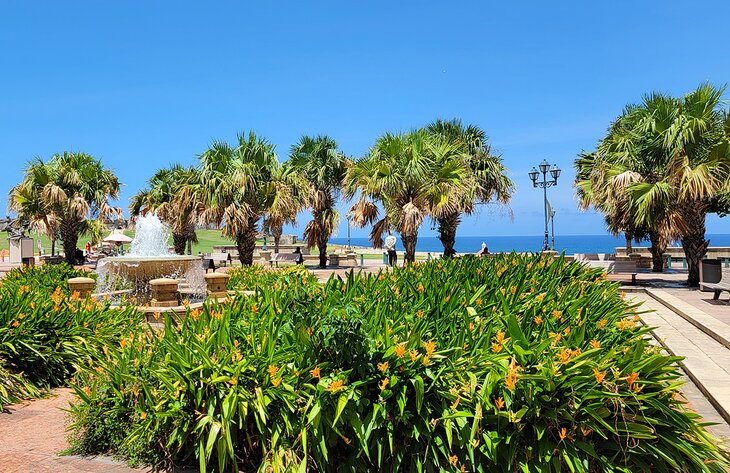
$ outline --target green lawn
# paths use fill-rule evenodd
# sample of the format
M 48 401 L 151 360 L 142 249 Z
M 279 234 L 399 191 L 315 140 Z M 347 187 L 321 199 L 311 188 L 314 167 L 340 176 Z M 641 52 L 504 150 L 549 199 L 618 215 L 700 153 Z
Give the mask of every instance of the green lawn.
M 198 252 L 211 253 L 213 246 L 222 245 L 234 245 L 233 241 L 222 236 L 220 230 L 197 230 L 199 243 L 192 245 L 192 253 L 197 254 Z M 37 234 L 29 231 L 28 236 L 36 241 L 40 238 L 42 242 L 43 250 L 43 254 L 50 254 L 51 242 L 46 236 Z M 9 250 L 9 242 L 5 234 L 0 234 L 0 250 Z M 88 241 L 88 237 L 81 235 L 78 242 L 78 247 L 83 249 Z M 130 231 L 123 232 L 130 237 L 134 237 L 134 232 Z M 57 251 L 61 250 L 60 242 L 57 242 Z M 34 247 L 37 253 L 37 242 Z M 172 245 L 172 239 L 170 239 L 169 244 Z M 130 245 L 125 245 L 126 249 Z

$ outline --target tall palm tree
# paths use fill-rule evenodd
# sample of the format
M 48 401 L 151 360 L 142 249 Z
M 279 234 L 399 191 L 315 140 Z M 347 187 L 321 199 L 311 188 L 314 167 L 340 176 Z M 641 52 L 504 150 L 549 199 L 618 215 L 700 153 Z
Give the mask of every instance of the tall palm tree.
M 705 253 L 709 243 L 705 238 L 705 218 L 714 200 L 726 189 L 730 164 L 727 128 L 727 115 L 720 107 L 720 99 L 725 89 L 703 84 L 694 91 L 680 98 L 656 93 L 645 96 L 640 104 L 628 107 L 610 128 L 608 134 L 599 144 L 596 154 L 596 170 L 591 173 L 595 196 L 605 205 L 610 194 L 607 190 L 602 196 L 594 190 L 604 185 L 605 189 L 624 192 L 620 199 L 626 199 L 626 208 L 637 226 L 646 228 L 652 243 L 652 253 L 655 271 L 661 271 L 663 262 L 662 253 L 671 239 L 680 239 L 688 262 L 688 285 L 697 285 L 699 281 L 699 261 Z M 616 181 L 625 181 L 623 186 L 613 186 Z
M 95 219 L 104 220 L 111 216 L 121 216 L 121 210 L 110 205 L 109 201 L 118 197 L 120 185 L 116 176 L 110 169 L 104 168 L 100 161 L 89 155 L 82 153 L 65 152 L 61 154 L 55 154 L 46 163 L 38 157 L 27 164 L 23 180 L 10 190 L 10 208 L 17 213 L 18 219 L 29 222 L 33 229 L 54 239 L 58 234 L 62 242 L 66 261 L 72 265 L 75 261 L 75 256 L 79 235 L 85 232 L 88 222 Z
M 472 125 L 464 126 L 458 118 L 448 121 L 438 119 L 427 126 L 426 131 L 452 143 L 461 150 L 468 174 L 468 178 L 463 182 L 462 192 L 452 194 L 455 200 L 454 205 L 448 207 L 448 211 L 435 212 L 434 216 L 438 226 L 439 238 L 443 245 L 445 257 L 453 257 L 456 252 L 454 248 L 456 232 L 463 214 L 469 215 L 473 213 L 476 203 L 485 204 L 494 200 L 507 205 L 514 190 L 514 184 L 506 175 L 506 169 L 503 165 L 501 157 L 492 154 L 491 148 L 487 142 L 486 134 L 479 127 Z
M 183 201 L 187 204 L 195 202 L 198 218 L 201 223 L 210 223 L 223 224 L 223 235 L 234 240 L 238 249 L 240 262 L 244 265 L 252 265 L 258 228 L 258 222 L 271 207 L 277 195 L 277 186 L 274 179 L 280 165 L 274 150 L 274 145 L 252 131 L 247 135 L 239 135 L 237 144 L 232 146 L 224 142 L 216 141 L 204 152 L 200 156 L 199 179 L 189 185 L 181 192 Z
M 461 187 L 468 174 L 460 148 L 452 143 L 419 130 L 411 133 L 399 134 L 387 133 L 379 138 L 366 157 L 355 163 L 348 173 L 346 191 L 348 198 L 359 192 L 360 198 L 352 208 L 353 222 L 360 227 L 374 222 L 370 237 L 375 247 L 382 247 L 384 234 L 393 229 L 399 233 L 406 251 L 406 262 L 414 262 L 419 228 L 426 217 L 439 212 L 447 212 L 455 203 L 451 193 L 462 192 Z M 384 217 L 379 219 L 378 203 L 385 211 Z
M 194 205 L 180 197 L 180 192 L 185 186 L 197 180 L 197 169 L 190 167 L 183 167 L 177 163 L 167 168 L 159 169 L 148 181 L 148 187 L 138 192 L 132 199 L 130 210 L 133 217 L 151 212 L 156 213 L 160 219 L 170 227 L 172 233 L 175 252 L 180 255 L 184 254 L 188 242 L 197 242 L 197 236 L 195 230 L 196 213 Z
M 310 248 L 317 246 L 319 250 L 319 267 L 324 268 L 327 263 L 327 243 L 337 227 L 339 220 L 339 214 L 335 207 L 341 192 L 349 161 L 344 154 L 339 151 L 335 140 L 325 135 L 315 137 L 303 136 L 291 149 L 288 165 L 308 181 L 310 193 L 308 203 L 312 211 L 312 219 L 305 228 L 304 235 Z

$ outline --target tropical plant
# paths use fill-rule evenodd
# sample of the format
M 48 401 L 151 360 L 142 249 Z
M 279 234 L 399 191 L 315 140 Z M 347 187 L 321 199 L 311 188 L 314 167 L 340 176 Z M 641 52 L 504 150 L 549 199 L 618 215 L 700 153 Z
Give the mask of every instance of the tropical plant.
M 275 201 L 286 188 L 278 185 L 275 178 L 281 166 L 274 151 L 274 145 L 252 131 L 247 135 L 239 134 L 237 146 L 232 146 L 224 142 L 216 141 L 200 156 L 199 179 L 194 183 L 186 185 L 182 193 L 182 201 L 186 206 L 194 202 L 199 221 L 206 224 L 210 223 L 223 224 L 223 235 L 234 240 L 238 250 L 240 262 L 244 265 L 252 265 L 258 228 L 258 222 L 266 212 L 270 210 Z
M 319 266 L 323 268 L 327 266 L 327 243 L 337 227 L 339 220 L 339 215 L 335 207 L 338 198 L 341 192 L 349 161 L 339 150 L 335 140 L 325 135 L 321 135 L 314 137 L 304 136 L 291 148 L 289 164 L 294 170 L 305 178 L 310 183 L 310 192 L 308 203 L 312 211 L 312 219 L 305 228 L 304 235 L 310 248 L 317 246 L 319 250 Z
M 351 168 L 347 177 L 346 193 L 350 199 L 359 192 L 360 198 L 352 208 L 353 222 L 358 226 L 374 223 L 370 237 L 375 247 L 382 247 L 384 234 L 394 228 L 401 236 L 406 253 L 406 262 L 415 262 L 415 251 L 419 229 L 425 218 L 457 211 L 459 199 L 453 196 L 463 193 L 462 187 L 469 175 L 460 145 L 429 134 L 422 130 L 402 134 L 387 133 L 378 139 L 366 157 L 356 162 Z M 385 209 L 385 217 L 379 219 L 378 203 Z
M 454 248 L 456 232 L 462 216 L 473 214 L 476 204 L 485 204 L 494 201 L 507 205 L 514 190 L 514 184 L 506 175 L 506 169 L 502 163 L 502 157 L 493 154 L 484 131 L 474 125 L 464 126 L 458 118 L 448 121 L 439 119 L 426 126 L 427 132 L 438 136 L 460 147 L 468 174 L 459 192 L 453 193 L 454 205 L 444 207 L 433 216 L 438 224 L 439 238 L 443 245 L 445 257 L 453 257 L 456 253 Z
M 121 216 L 121 210 L 109 205 L 109 200 L 117 198 L 120 187 L 119 181 L 112 171 L 103 167 L 100 161 L 84 153 L 65 152 L 61 154 L 55 154 L 46 163 L 38 157 L 27 164 L 23 181 L 11 189 L 9 202 L 10 209 L 16 212 L 19 220 L 27 221 L 35 231 L 45 234 L 52 239 L 59 235 L 63 245 L 66 263 L 74 264 L 79 235 L 86 231 L 86 226 L 90 220 L 98 219 L 102 221 L 111 216 Z
M 181 192 L 185 187 L 196 182 L 198 177 L 196 168 L 184 167 L 177 163 L 169 167 L 158 170 L 148 181 L 148 187 L 138 192 L 132 199 L 130 211 L 133 218 L 151 212 L 155 213 L 160 219 L 170 227 L 173 239 L 173 245 L 176 253 L 181 255 L 185 253 L 188 242 L 197 243 L 197 236 L 195 230 L 196 217 L 195 207 L 191 201 L 183 198 Z
M 705 218 L 715 198 L 726 191 L 730 161 L 727 115 L 721 108 L 720 99 L 725 89 L 703 84 L 694 91 L 680 98 L 656 93 L 645 96 L 640 104 L 627 107 L 624 112 L 612 125 L 607 136 L 602 139 L 594 156 L 594 169 L 580 176 L 578 187 L 584 189 L 583 195 L 591 197 L 599 210 L 608 208 L 611 216 L 610 209 L 620 201 L 634 220 L 634 226 L 646 229 L 652 243 L 652 253 L 655 271 L 661 271 L 663 266 L 663 254 L 669 241 L 676 238 L 681 240 L 688 265 L 688 285 L 697 285 L 699 281 L 699 263 L 709 244 L 705 237 Z
M 730 458 L 677 395 L 682 380 L 677 357 L 666 355 L 649 341 L 649 329 L 640 324 L 640 307 L 619 297 L 616 285 L 605 281 L 600 271 L 566 260 L 511 254 L 489 259 L 469 257 L 408 266 L 388 272 L 330 279 L 324 286 L 293 273 L 257 287 L 253 296 L 236 298 L 225 304 L 211 303 L 179 320 L 166 316 L 164 331 L 148 331 L 143 327 L 102 352 L 92 351 L 93 360 L 78 373 L 74 387 L 80 401 L 72 407 L 74 452 L 85 454 L 114 453 L 127 457 L 132 446 L 142 447 L 158 466 L 198 464 L 201 471 L 345 471 L 606 472 L 653 471 L 722 472 Z
M 299 212 L 307 206 L 309 192 L 309 184 L 304 176 L 286 164 L 277 168 L 272 175 L 272 180 L 274 187 L 274 197 L 265 215 L 263 226 L 263 230 L 272 235 L 274 242 L 274 252 L 278 253 L 284 224 L 296 224 L 296 219 Z

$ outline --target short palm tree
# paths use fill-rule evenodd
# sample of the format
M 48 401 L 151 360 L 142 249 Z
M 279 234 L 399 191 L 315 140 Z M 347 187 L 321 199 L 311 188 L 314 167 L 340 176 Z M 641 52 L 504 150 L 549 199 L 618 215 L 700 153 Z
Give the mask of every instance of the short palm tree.
M 283 225 L 288 224 L 296 224 L 297 214 L 307 206 L 309 194 L 309 182 L 292 168 L 286 164 L 278 167 L 271 177 L 274 187 L 274 197 L 265 215 L 263 226 L 263 230 L 271 234 L 274 240 L 274 252 L 279 253 L 280 239 L 283 233 Z
M 484 131 L 473 125 L 464 126 L 459 119 L 447 121 L 439 119 L 425 127 L 427 132 L 450 142 L 455 146 L 461 149 L 468 177 L 463 183 L 462 192 L 453 194 L 454 205 L 446 207 L 448 211 L 435 212 L 434 217 L 438 225 L 439 238 L 444 248 L 444 257 L 453 257 L 456 252 L 454 248 L 456 232 L 462 216 L 473 214 L 476 204 L 484 204 L 494 201 L 507 205 L 514 190 L 514 185 L 507 175 L 500 156 L 493 155 Z
M 720 107 L 720 99 L 725 89 L 703 84 L 694 91 L 680 98 L 655 93 L 646 96 L 640 104 L 628 107 L 610 128 L 608 134 L 599 144 L 595 157 L 596 169 L 590 173 L 594 200 L 601 203 L 596 208 L 610 206 L 607 202 L 613 193 L 622 192 L 619 199 L 626 199 L 626 212 L 631 215 L 637 228 L 646 228 L 652 243 L 654 271 L 662 271 L 663 254 L 670 239 L 680 239 L 688 262 L 688 285 L 697 285 L 699 281 L 699 263 L 709 244 L 705 237 L 705 216 L 712 208 L 712 202 L 727 189 L 728 171 L 730 167 L 726 114 Z
M 415 262 L 415 252 L 419 229 L 425 218 L 438 213 L 450 211 L 455 201 L 451 194 L 463 192 L 461 187 L 468 174 L 460 148 L 452 143 L 419 130 L 411 133 L 399 134 L 386 133 L 378 139 L 368 155 L 354 164 L 348 173 L 346 191 L 349 198 L 359 193 L 361 197 L 352 208 L 353 222 L 358 225 L 374 224 L 370 237 L 375 247 L 383 247 L 383 235 L 393 228 L 399 233 L 406 251 L 406 262 Z M 379 203 L 386 213 L 383 218 L 379 218 Z
M 339 151 L 336 141 L 329 137 L 320 135 L 315 137 L 303 136 L 291 149 L 290 158 L 287 163 L 294 171 L 302 176 L 309 184 L 308 204 L 312 211 L 312 219 L 305 228 L 304 235 L 310 248 L 317 246 L 319 251 L 319 267 L 324 268 L 327 263 L 327 243 L 337 227 L 339 220 L 339 214 L 335 207 L 341 192 L 349 161 L 344 154 Z
M 258 223 L 264 214 L 271 209 L 277 194 L 277 186 L 274 178 L 280 166 L 272 144 L 252 131 L 247 135 L 239 135 L 237 144 L 232 146 L 224 142 L 216 141 L 204 152 L 200 155 L 199 178 L 182 190 L 183 202 L 187 205 L 194 201 L 197 211 L 198 219 L 202 224 L 215 223 L 223 226 L 223 235 L 234 240 L 238 249 L 240 262 L 245 265 L 252 265 L 258 228 Z
M 196 215 L 195 206 L 181 198 L 180 193 L 185 186 L 197 180 L 197 169 L 190 167 L 184 167 L 176 163 L 169 167 L 158 170 L 148 181 L 148 187 L 137 193 L 132 199 L 130 210 L 133 217 L 151 212 L 156 213 L 160 219 L 170 227 L 172 233 L 174 250 L 178 254 L 184 254 L 188 242 L 197 242 L 197 236 L 195 230 Z
M 10 196 L 10 209 L 17 212 L 18 219 L 29 222 L 33 229 L 54 239 L 58 234 L 62 242 L 66 261 L 72 265 L 75 261 L 75 256 L 79 235 L 85 232 L 90 221 L 95 219 L 103 221 L 112 216 L 121 216 L 121 210 L 109 204 L 110 199 L 117 199 L 120 188 L 120 184 L 116 176 L 111 170 L 104 167 L 100 161 L 89 155 L 82 153 L 65 152 L 53 156 L 46 162 L 38 158 L 30 162 L 26 168 L 23 181 L 11 189 Z

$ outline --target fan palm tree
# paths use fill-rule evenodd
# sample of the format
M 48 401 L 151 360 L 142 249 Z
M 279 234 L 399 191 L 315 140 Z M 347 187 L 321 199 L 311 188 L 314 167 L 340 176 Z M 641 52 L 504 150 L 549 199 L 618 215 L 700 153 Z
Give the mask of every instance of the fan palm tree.
M 274 252 L 279 253 L 280 239 L 283 233 L 283 225 L 288 224 L 296 224 L 297 214 L 307 206 L 310 184 L 304 177 L 286 164 L 279 166 L 272 175 L 272 181 L 274 185 L 274 198 L 266 213 L 263 225 L 263 230 L 271 234 L 274 240 Z
M 607 136 L 600 142 L 596 155 L 596 169 L 592 173 L 593 194 L 601 203 L 597 208 L 601 210 L 611 196 L 611 189 L 622 192 L 621 199 L 626 199 L 627 212 L 632 216 L 636 225 L 647 229 L 651 241 L 654 270 L 661 271 L 663 263 L 662 253 L 671 239 L 680 239 L 688 262 L 688 285 L 697 285 L 699 281 L 699 263 L 709 244 L 705 237 L 705 219 L 713 201 L 727 189 L 728 171 L 730 167 L 730 149 L 727 131 L 727 115 L 720 108 L 720 99 L 725 89 L 703 84 L 694 91 L 680 98 L 655 93 L 645 96 L 641 104 L 627 108 L 611 127 Z M 602 186 L 606 187 L 603 195 L 595 190 Z M 624 183 L 616 189 L 615 182 Z
M 234 240 L 238 250 L 240 262 L 244 265 L 252 265 L 258 228 L 258 222 L 272 206 L 277 196 L 277 185 L 274 179 L 280 166 L 272 144 L 252 131 L 247 135 L 239 135 L 236 147 L 224 142 L 216 141 L 199 157 L 200 161 L 198 180 L 184 187 L 181 193 L 181 199 L 185 206 L 194 202 L 199 221 L 206 224 L 215 223 L 223 226 L 223 235 Z
M 425 127 L 427 132 L 452 143 L 461 150 L 468 176 L 461 187 L 462 192 L 453 194 L 454 204 L 446 207 L 448 211 L 435 212 L 434 216 L 438 226 L 439 238 L 444 248 L 444 257 L 453 257 L 456 252 L 454 248 L 456 232 L 462 216 L 472 214 L 477 203 L 484 204 L 494 200 L 507 205 L 515 186 L 506 175 L 506 169 L 503 165 L 501 157 L 493 155 L 485 134 L 479 127 L 472 125 L 465 126 L 457 119 L 446 121 L 439 119 Z
M 191 167 L 183 167 L 177 163 L 169 167 L 158 170 L 148 181 L 148 187 L 137 193 L 132 199 L 130 210 L 133 217 L 151 212 L 156 213 L 160 219 L 170 227 L 172 233 L 175 252 L 180 255 L 184 254 L 188 242 L 197 242 L 197 236 L 195 230 L 195 223 L 196 219 L 195 208 L 189 201 L 185 202 L 179 196 L 181 189 L 197 179 L 197 170 Z
M 382 247 L 384 234 L 394 229 L 399 233 L 406 251 L 405 261 L 414 262 L 419 228 L 426 217 L 439 213 L 451 211 L 455 201 L 451 194 L 462 192 L 461 186 L 468 175 L 461 149 L 453 143 L 419 130 L 411 133 L 399 134 L 386 133 L 378 139 L 368 155 L 354 164 L 347 175 L 346 194 L 350 198 L 359 192 L 360 198 L 352 208 L 353 222 L 358 225 L 374 224 L 370 236 L 374 247 Z M 378 203 L 385 211 L 384 217 L 379 219 Z
M 327 263 L 327 243 L 337 227 L 339 220 L 339 214 L 335 207 L 341 192 L 349 161 L 338 149 L 336 141 L 327 136 L 320 135 L 315 137 L 304 136 L 291 148 L 290 157 L 288 164 L 309 183 L 309 189 L 308 204 L 312 211 L 312 219 L 305 228 L 304 235 L 310 248 L 317 246 L 319 251 L 319 267 L 324 268 Z
M 109 201 L 118 197 L 120 186 L 118 179 L 112 171 L 103 167 L 100 161 L 89 155 L 82 153 L 66 152 L 52 156 L 46 163 L 38 157 L 27 165 L 23 181 L 10 190 L 10 209 L 16 212 L 19 220 L 29 222 L 31 228 L 54 239 L 58 234 L 62 242 L 66 261 L 70 264 L 75 263 L 75 256 L 79 235 L 86 231 L 86 227 L 90 221 L 95 219 L 103 221 L 112 216 L 121 216 L 121 209 L 110 206 Z

